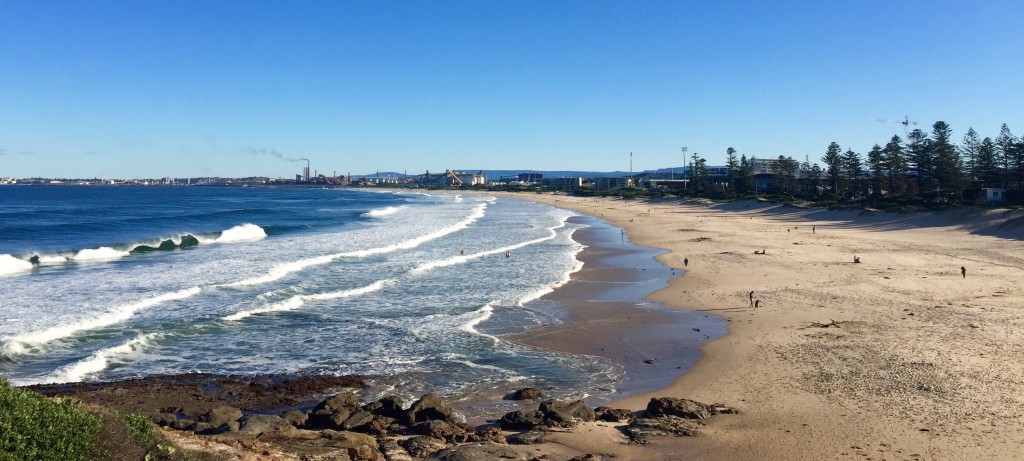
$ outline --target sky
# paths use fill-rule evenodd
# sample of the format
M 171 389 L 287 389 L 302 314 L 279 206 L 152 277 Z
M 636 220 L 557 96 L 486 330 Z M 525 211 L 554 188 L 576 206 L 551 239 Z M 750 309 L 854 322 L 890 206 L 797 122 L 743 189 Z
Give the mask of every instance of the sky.
M 958 142 L 970 126 L 982 136 L 996 137 L 1003 122 L 1018 136 L 1024 132 L 1024 1 L 889 0 L 845 2 L 521 0 L 493 1 L 103 1 L 0 0 L 0 177 L 137 178 L 216 176 L 294 177 L 309 159 L 312 169 L 329 174 L 492 169 L 622 171 L 639 170 L 683 166 L 682 146 L 716 166 L 723 164 L 728 146 L 749 157 L 789 156 L 818 163 L 831 141 L 862 154 L 905 130 L 901 123 L 876 121 L 910 119 L 928 133 L 936 120 L 948 122 Z

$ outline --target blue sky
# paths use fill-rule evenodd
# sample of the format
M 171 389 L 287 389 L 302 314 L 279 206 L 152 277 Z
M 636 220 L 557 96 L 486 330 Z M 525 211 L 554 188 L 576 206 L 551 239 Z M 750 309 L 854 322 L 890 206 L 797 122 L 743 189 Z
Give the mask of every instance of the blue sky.
M 294 176 L 302 165 L 289 159 L 307 157 L 319 172 L 434 171 L 446 169 L 627 170 L 631 151 L 635 171 L 682 165 L 681 145 L 720 165 L 730 145 L 745 155 L 819 160 L 832 140 L 862 153 L 904 131 L 902 125 L 873 119 L 916 119 L 927 132 L 936 119 L 951 123 L 957 141 L 971 125 L 983 136 L 995 137 L 1004 122 L 1019 136 L 1024 130 L 1024 1 L 699 2 L 679 1 L 300 1 L 74 1 L 0 0 L 0 177 Z

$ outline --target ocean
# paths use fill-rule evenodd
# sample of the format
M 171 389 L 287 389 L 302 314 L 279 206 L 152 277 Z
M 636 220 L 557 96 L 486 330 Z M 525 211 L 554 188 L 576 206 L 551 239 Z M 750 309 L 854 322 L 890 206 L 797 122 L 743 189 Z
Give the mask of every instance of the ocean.
M 411 397 L 430 392 L 451 396 L 491 395 L 529 386 L 549 389 L 548 396 L 562 398 L 610 394 L 623 376 L 623 368 L 606 359 L 540 350 L 502 340 L 500 336 L 560 320 L 530 303 L 564 283 L 582 266 L 576 256 L 583 248 L 572 236 L 583 224 L 571 220 L 572 212 L 522 200 L 486 196 L 344 189 L 165 187 L 0 186 L 0 376 L 17 385 L 60 382 L 105 381 L 177 373 L 363 375 L 381 392 Z

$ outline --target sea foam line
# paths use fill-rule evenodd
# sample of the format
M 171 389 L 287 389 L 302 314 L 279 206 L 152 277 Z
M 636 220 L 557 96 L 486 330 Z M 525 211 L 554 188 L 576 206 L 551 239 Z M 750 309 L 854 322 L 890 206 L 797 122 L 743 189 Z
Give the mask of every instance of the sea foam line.
M 380 208 L 371 210 L 362 214 L 363 217 L 368 217 L 377 218 L 391 215 L 396 213 L 401 210 L 405 206 L 387 206 L 389 207 Z
M 159 336 L 159 333 L 146 333 L 116 346 L 98 350 L 86 358 L 59 368 L 38 382 L 34 383 L 18 383 L 22 384 L 36 384 L 79 382 L 88 375 L 99 372 L 107 368 L 111 357 L 115 355 L 124 355 L 135 351 L 149 344 L 151 340 Z
M 326 264 L 340 258 L 360 258 L 414 248 L 426 242 L 440 238 L 461 230 L 465 229 L 484 216 L 487 203 L 482 203 L 473 209 L 467 217 L 449 227 L 391 245 L 380 247 L 332 254 L 285 263 L 275 266 L 266 274 L 223 285 L 227 287 L 235 287 L 257 285 L 271 282 L 282 279 L 292 273 L 301 271 L 309 267 Z
M 201 290 L 198 286 L 187 289 L 163 294 L 132 303 L 117 307 L 98 316 L 68 325 L 61 325 L 42 330 L 20 334 L 3 338 L 3 351 L 8 355 L 25 352 L 25 346 L 44 344 L 59 339 L 71 336 L 78 332 L 101 328 L 127 320 L 140 311 L 164 302 L 184 299 L 199 294 Z
M 557 235 L 557 230 L 566 226 L 566 221 L 569 217 L 565 217 L 560 223 L 547 229 L 549 235 L 547 236 L 502 247 L 483 251 L 467 255 L 460 255 L 441 260 L 424 263 L 412 269 L 410 273 L 419 273 L 438 268 L 451 266 L 464 263 L 478 258 L 507 252 L 554 239 Z
M 358 296 L 369 293 L 381 290 L 385 287 L 396 283 L 396 279 L 383 279 L 366 286 L 352 289 L 309 295 L 296 295 L 291 297 L 284 301 L 265 307 L 242 311 L 223 317 L 222 320 L 229 321 L 238 321 L 251 316 L 264 313 L 290 311 L 298 309 L 307 301 L 318 301 L 338 299 Z
M 573 257 L 576 261 L 570 269 L 564 273 L 561 279 L 550 285 L 542 287 L 534 291 L 529 293 L 517 301 L 516 305 L 522 307 L 528 302 L 536 300 L 562 286 L 569 282 L 573 273 L 577 272 L 583 268 L 584 263 L 575 257 L 587 247 L 581 244 L 577 244 Z M 569 231 L 568 237 L 571 239 L 572 234 L 575 233 L 575 227 Z
M 491 303 L 486 304 L 472 313 L 476 315 L 465 323 L 460 326 L 459 329 L 470 334 L 477 335 L 489 338 L 496 344 L 500 341 L 497 337 L 479 332 L 476 328 L 476 326 L 492 317 L 494 309 L 492 305 L 498 302 L 493 300 Z

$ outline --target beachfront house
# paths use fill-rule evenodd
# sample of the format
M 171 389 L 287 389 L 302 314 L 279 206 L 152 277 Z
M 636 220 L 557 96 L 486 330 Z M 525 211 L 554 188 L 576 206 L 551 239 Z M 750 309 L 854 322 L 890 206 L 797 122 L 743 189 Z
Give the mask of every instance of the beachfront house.
M 629 187 L 633 187 L 633 179 L 628 177 L 599 177 L 594 179 L 595 189 L 598 190 L 609 190 Z
M 583 177 L 557 177 L 555 178 L 543 178 L 542 181 L 546 188 L 550 190 L 573 191 L 580 189 L 583 185 Z
M 1001 188 L 982 188 L 985 194 L 985 202 L 1000 202 L 1004 201 L 1005 197 L 1005 190 Z

